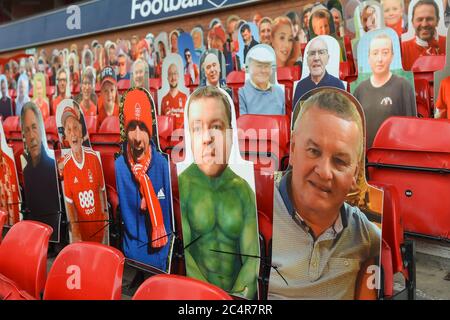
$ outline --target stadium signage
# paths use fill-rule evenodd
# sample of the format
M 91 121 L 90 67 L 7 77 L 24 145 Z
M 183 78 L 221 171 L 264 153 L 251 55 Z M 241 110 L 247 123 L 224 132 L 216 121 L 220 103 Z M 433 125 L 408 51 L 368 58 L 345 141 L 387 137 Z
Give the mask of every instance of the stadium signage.
M 199 14 L 249 4 L 255 2 L 261 2 L 269 0 L 127 0 L 97 0 L 82 3 L 10 23 L 0 26 L 0 52 L 6 52 L 14 50 L 35 47 L 54 42 L 77 38 L 147 24 Z

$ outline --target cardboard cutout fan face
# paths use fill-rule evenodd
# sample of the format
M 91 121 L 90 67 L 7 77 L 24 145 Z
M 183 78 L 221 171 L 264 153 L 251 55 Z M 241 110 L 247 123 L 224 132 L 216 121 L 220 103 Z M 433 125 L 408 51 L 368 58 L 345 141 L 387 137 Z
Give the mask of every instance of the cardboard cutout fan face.
M 253 23 L 246 22 L 239 28 L 238 39 L 239 46 L 239 50 L 237 54 L 239 58 L 242 63 L 243 68 L 246 60 L 247 55 L 250 50 L 260 42 L 259 35 L 259 31 L 257 26 Z
M 1 210 L 7 213 L 7 216 L 5 226 L 10 227 L 24 218 L 20 212 L 21 200 L 21 196 L 20 189 L 16 167 L 14 156 L 12 148 L 8 146 L 5 136 L 2 124 L 0 122 L 0 206 Z
M 145 61 L 141 59 L 137 59 L 133 64 L 132 66 L 131 81 L 131 87 L 142 88 L 149 90 L 149 67 L 146 61 Z
M 167 155 L 161 153 L 158 141 L 158 130 L 155 105 L 149 92 L 141 88 L 131 88 L 121 98 L 120 115 L 121 131 L 123 142 L 122 148 L 123 153 L 115 162 L 116 179 L 122 218 L 124 225 L 123 251 L 127 258 L 148 268 L 153 268 L 160 272 L 170 272 L 175 229 L 173 224 L 172 195 L 170 180 L 170 168 Z
M 181 33 L 178 39 L 178 43 L 179 53 L 182 59 L 184 74 L 188 74 L 190 78 L 192 84 L 198 80 L 199 70 L 199 64 L 200 56 L 196 51 L 194 47 L 193 39 L 189 33 Z
M 162 71 L 163 78 L 162 79 L 162 87 L 158 92 L 158 98 L 159 114 L 172 116 L 175 117 L 175 128 L 178 129 L 183 127 L 183 122 L 184 106 L 190 91 L 185 86 L 185 81 L 181 57 L 177 54 L 169 54 L 163 62 Z
M 403 66 L 405 70 L 411 70 L 415 62 L 419 56 L 441 55 L 445 55 L 446 43 L 446 28 L 444 22 L 444 13 L 442 1 L 438 0 L 415 0 L 410 3 L 408 11 L 408 32 L 402 35 L 402 48 Z
M 382 6 L 378 2 L 371 0 L 362 2 L 355 10 L 354 19 L 356 33 L 355 38 L 359 38 L 363 35 L 369 31 L 378 29 L 384 27 L 384 17 L 383 10 Z
M 60 236 L 61 206 L 58 187 L 57 170 L 55 160 L 54 151 L 48 149 L 44 124 L 41 112 L 34 102 L 27 102 L 21 110 L 20 120 L 24 146 L 24 152 L 21 157 L 21 163 L 23 172 L 24 186 L 24 193 L 26 201 L 26 212 L 23 219 L 40 221 L 49 225 L 54 229 L 50 240 L 53 242 L 60 242 Z
M 158 57 L 159 63 L 163 64 L 162 63 L 165 58 L 170 52 L 168 42 L 168 36 L 166 32 L 162 32 L 156 37 L 155 42 L 155 47 Z
M 408 10 L 408 30 L 401 38 L 402 42 L 409 40 L 417 36 L 419 38 L 424 41 L 428 41 L 439 36 L 447 36 L 447 28 L 445 27 L 444 14 L 444 10 L 442 1 L 436 0 L 413 0 L 409 3 Z M 436 6 L 438 10 L 436 12 Z M 425 20 L 426 22 L 421 22 Z
M 195 51 L 196 51 L 198 56 L 201 56 L 206 49 L 204 43 L 204 34 L 203 29 L 199 27 L 196 27 L 192 29 L 191 34 L 194 46 Z
M 351 88 L 354 95 L 363 106 L 367 121 L 367 146 L 370 148 L 377 131 L 379 127 L 385 119 L 391 116 L 417 116 L 415 93 L 414 90 L 414 81 L 412 73 L 403 71 L 402 66 L 398 37 L 394 30 L 390 28 L 384 28 L 366 33 L 360 40 L 358 46 L 358 62 L 359 68 L 358 79 L 352 83 Z
M 226 86 L 226 67 L 225 58 L 222 52 L 216 49 L 209 49 L 205 51 L 200 60 L 200 86 L 212 85 L 215 86 Z
M 335 36 L 335 30 L 333 17 L 329 10 L 322 5 L 318 5 L 312 9 L 311 14 L 309 20 L 309 30 L 311 39 L 319 35 L 328 35 Z
M 178 41 L 180 34 L 181 33 L 177 30 L 174 30 L 170 32 L 169 37 L 169 43 L 170 53 L 179 53 Z
M 381 5 L 382 5 L 384 21 L 386 26 L 391 28 L 395 30 L 400 37 L 406 30 L 405 25 L 406 27 L 406 12 L 405 7 L 404 0 L 381 0 Z
M 9 96 L 8 83 L 7 79 L 5 75 L 0 75 L 0 116 L 1 116 L 3 120 L 8 117 L 13 115 L 12 102 L 11 98 Z
M 70 242 L 91 241 L 109 245 L 109 217 L 107 206 L 106 190 L 101 162 L 100 155 L 92 149 L 86 131 L 86 126 L 81 108 L 74 100 L 65 99 L 57 106 L 56 121 L 60 142 L 63 147 L 58 165 L 63 179 L 63 188 L 66 211 L 70 226 Z
M 319 88 L 309 92 L 304 104 L 294 113 L 294 129 L 292 135 L 290 150 L 290 167 L 284 174 L 274 196 L 274 208 L 272 264 L 280 267 L 276 271 L 271 269 L 271 279 L 269 283 L 269 300 L 272 296 L 295 298 L 324 298 L 324 292 L 315 289 L 324 285 L 327 289 L 326 296 L 332 296 L 336 299 L 355 299 L 362 286 L 369 286 L 367 281 L 357 282 L 358 274 L 371 271 L 359 269 L 369 261 L 378 268 L 381 239 L 381 223 L 383 203 L 383 192 L 367 184 L 365 177 L 364 135 L 365 129 L 364 113 L 357 100 L 346 91 L 334 88 Z M 346 259 L 345 244 L 353 248 L 350 258 L 360 262 L 345 269 L 346 275 L 350 278 L 345 285 L 338 285 L 336 280 L 337 274 L 330 269 L 319 268 L 313 278 L 306 270 L 295 271 L 295 276 L 289 271 L 295 264 L 297 269 L 303 267 L 308 268 L 313 261 L 311 254 L 302 254 L 311 245 L 307 239 L 303 242 L 294 241 L 292 231 L 297 221 L 302 227 L 309 226 L 305 232 L 315 235 L 315 244 L 325 240 L 324 236 L 333 238 L 346 232 L 357 234 L 363 229 L 370 241 L 343 244 L 342 248 L 326 246 L 330 256 L 327 263 L 332 264 L 335 257 Z M 365 217 L 361 225 L 354 222 L 356 212 L 343 205 L 345 202 L 362 210 L 357 215 L 374 217 L 370 223 Z M 344 220 L 344 215 L 348 217 L 345 232 L 335 221 Z M 313 253 L 322 255 L 321 249 L 317 248 Z M 322 217 L 312 221 L 313 211 L 315 217 Z M 330 224 L 335 233 L 329 233 Z M 287 261 L 288 256 L 294 260 Z
M 260 260 L 254 257 L 259 255 L 258 231 L 256 210 L 253 165 L 240 157 L 236 126 L 236 119 L 232 100 L 224 90 L 209 86 L 197 89 L 190 97 L 185 108 L 185 134 L 186 156 L 185 160 L 177 164 L 179 186 L 185 260 L 187 276 L 203 280 L 220 287 L 230 294 L 254 300 L 257 296 L 257 282 Z
M 324 36 L 318 36 L 309 41 L 305 49 L 303 60 L 302 76 L 300 81 L 296 81 L 295 86 L 293 103 L 294 109 L 299 101 L 303 100 L 303 96 L 310 90 L 324 86 L 330 86 L 345 89 L 345 83 L 339 79 L 339 65 L 340 46 L 336 39 L 330 36 L 322 35 Z

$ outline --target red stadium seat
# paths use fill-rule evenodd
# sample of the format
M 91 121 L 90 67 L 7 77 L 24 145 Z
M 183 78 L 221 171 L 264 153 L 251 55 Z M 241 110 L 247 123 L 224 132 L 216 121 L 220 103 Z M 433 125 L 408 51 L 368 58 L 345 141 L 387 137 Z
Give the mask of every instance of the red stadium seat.
M 404 218 L 404 227 L 409 233 L 426 235 L 433 238 L 450 239 L 450 200 L 448 193 L 450 182 L 450 170 L 448 164 L 450 160 L 450 145 L 447 140 L 450 135 L 450 120 L 440 120 L 420 118 L 396 117 L 390 117 L 382 124 L 374 140 L 373 146 L 368 152 L 368 173 L 371 181 L 395 185 L 400 195 L 401 210 Z
M 47 118 L 44 123 L 46 132 L 47 142 L 50 149 L 56 149 L 57 146 L 59 142 L 58 131 L 56 121 L 56 117 L 53 115 Z
M 430 97 L 433 102 L 434 93 L 433 89 L 434 85 L 434 72 L 438 71 L 443 69 L 445 65 L 445 59 L 446 59 L 445 55 L 435 55 L 431 56 L 419 56 L 411 68 L 411 70 L 414 74 L 414 80 L 420 79 L 424 79 L 429 82 L 430 88 Z
M 122 253 L 117 249 L 97 243 L 87 242 L 79 242 L 70 244 L 62 250 L 56 258 L 50 270 L 45 287 L 44 296 L 44 300 L 121 300 L 122 280 L 125 259 Z
M 211 284 L 204 282 L 195 279 L 177 275 L 163 274 L 159 274 L 151 277 L 144 282 L 138 289 L 133 297 L 133 300 L 232 300 L 232 298 L 223 290 Z
M 0 210 L 0 244 L 1 244 L 3 233 L 3 227 L 6 221 L 7 215 L 7 213 L 2 210 Z
M 51 227 L 42 223 L 31 221 L 22 221 L 11 227 L 0 246 L 0 273 L 4 276 L 10 279 L 22 290 L 26 291 L 37 299 L 39 299 L 45 283 L 47 263 L 47 254 L 49 238 L 53 231 Z
M 171 143 L 172 138 L 172 134 L 174 130 L 174 126 L 175 116 L 161 115 L 157 116 L 158 128 L 159 140 L 160 146 L 162 151 L 166 152 L 172 148 L 173 146 Z
M 274 176 L 272 172 L 268 172 L 265 170 L 259 170 L 255 169 L 255 185 L 256 193 L 257 209 L 262 212 L 268 217 L 270 221 L 272 221 L 273 215 L 273 203 L 274 181 Z
M 3 300 L 37 300 L 37 299 L 29 294 L 25 291 L 20 289 L 12 280 L 0 274 L 0 301 Z
M 124 94 L 122 93 L 129 89 L 131 85 L 130 84 L 130 80 L 128 79 L 123 79 L 117 82 L 117 88 L 120 94 Z
M 152 89 L 159 90 L 161 87 L 161 79 L 159 78 L 150 78 L 149 81 L 149 85 L 150 89 Z
M 105 184 L 112 186 L 115 190 L 116 186 L 115 173 L 115 154 L 111 152 L 100 152 L 101 161 L 102 165 L 103 172 L 104 174 Z
M 116 116 L 107 116 L 102 122 L 98 131 L 100 133 L 111 133 L 120 134 L 120 122 L 118 117 Z
M 98 126 L 97 116 L 85 116 L 85 121 L 88 133 L 90 134 L 88 135 L 94 134 L 97 132 Z
M 18 132 L 20 133 L 21 132 L 20 123 L 20 117 L 18 116 L 8 116 L 3 122 L 3 127 L 5 135 L 7 139 L 10 138 L 10 134 L 12 134 Z
M 120 126 L 120 122 L 118 116 L 109 116 L 104 119 L 97 133 L 90 134 L 90 140 L 93 150 L 100 152 L 105 178 L 105 182 L 115 187 L 115 179 L 114 164 L 115 154 L 119 152 L 121 147 Z
M 294 81 L 295 81 L 293 76 L 291 67 L 280 67 L 282 68 L 277 68 L 277 75 L 278 83 L 284 85 L 285 95 L 285 102 L 286 114 L 290 117 L 292 112 L 293 106 L 292 107 Z
M 405 280 L 405 290 L 395 295 L 406 294 L 408 298 L 412 298 L 415 290 L 415 283 L 414 250 L 411 241 L 404 238 L 403 219 L 401 209 L 400 196 L 397 190 L 393 185 L 370 181 L 369 184 L 377 187 L 383 190 L 384 197 L 383 201 L 382 234 L 383 242 L 381 258 L 381 262 L 384 274 L 384 297 L 387 298 L 393 296 L 393 278 L 395 273 L 402 273 Z
M 414 82 L 416 99 L 417 111 L 418 116 L 424 118 L 428 118 L 433 117 L 434 113 L 431 106 L 432 105 L 430 93 L 430 85 L 428 81 L 424 79 L 415 79 Z
M 351 41 L 350 37 L 346 36 L 344 36 L 344 45 L 345 49 L 346 61 L 340 63 L 340 79 L 341 79 L 349 83 L 357 79 L 357 69 L 355 65 L 355 60 L 353 54 Z
M 235 88 L 239 88 L 245 85 L 245 72 L 243 71 L 232 71 L 227 75 L 226 80 L 227 86 L 233 89 Z
M 271 171 L 280 170 L 283 157 L 289 154 L 289 137 L 290 133 L 289 118 L 283 115 L 243 115 L 237 119 L 239 141 L 241 154 L 248 160 L 253 161 L 256 169 L 263 169 Z

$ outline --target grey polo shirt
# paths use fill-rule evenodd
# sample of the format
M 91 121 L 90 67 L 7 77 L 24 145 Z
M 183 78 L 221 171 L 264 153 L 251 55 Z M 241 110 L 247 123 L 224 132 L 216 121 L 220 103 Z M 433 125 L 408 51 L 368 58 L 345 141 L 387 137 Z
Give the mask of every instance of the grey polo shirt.
M 296 212 L 289 195 L 288 188 L 290 184 L 290 172 L 282 178 L 279 184 L 274 190 L 274 205 L 272 251 L 272 266 L 276 267 L 277 271 L 271 268 L 268 299 L 354 299 L 357 276 L 361 266 L 367 259 L 379 256 L 381 241 L 381 231 L 375 224 L 371 223 L 359 209 L 344 203 L 340 211 L 340 215 L 334 224 L 315 240 L 309 228 Z

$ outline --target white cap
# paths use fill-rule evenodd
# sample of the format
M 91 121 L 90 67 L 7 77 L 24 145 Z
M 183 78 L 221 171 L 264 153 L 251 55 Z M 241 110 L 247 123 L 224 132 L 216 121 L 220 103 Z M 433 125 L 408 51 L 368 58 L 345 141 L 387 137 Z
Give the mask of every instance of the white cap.
M 275 61 L 275 57 L 273 53 L 264 45 L 257 45 L 251 49 L 247 56 L 247 59 L 251 59 L 259 62 L 268 63 L 272 63 Z

